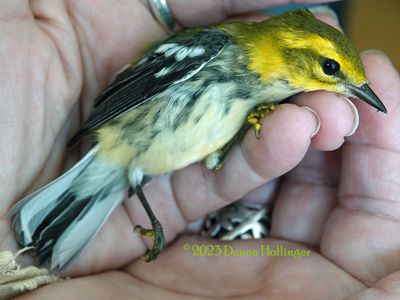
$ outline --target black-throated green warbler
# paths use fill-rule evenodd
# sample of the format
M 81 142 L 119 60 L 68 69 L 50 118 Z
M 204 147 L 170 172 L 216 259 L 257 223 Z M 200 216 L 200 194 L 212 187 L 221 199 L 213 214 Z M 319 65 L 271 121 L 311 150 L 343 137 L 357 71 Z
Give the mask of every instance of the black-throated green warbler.
M 287 13 L 262 22 L 228 23 L 215 27 L 188 30 L 173 36 L 144 55 L 138 63 L 129 65 L 120 72 L 112 84 L 102 92 L 95 101 L 93 112 L 73 140 L 72 144 L 88 133 L 95 133 L 97 142 L 93 149 L 68 172 L 40 190 L 22 199 L 12 210 L 13 225 L 20 245 L 34 247 L 40 263 L 50 262 L 51 270 L 64 269 L 72 263 L 95 235 L 112 211 L 123 199 L 125 190 L 130 186 L 142 202 L 151 220 L 153 229 L 137 228 L 141 234 L 154 237 L 153 247 L 145 254 L 148 260 L 154 259 L 165 245 L 162 228 L 147 203 L 141 188 L 150 177 L 180 169 L 205 158 L 207 167 L 213 169 L 219 168 L 230 149 L 249 127 L 253 126 L 257 135 L 261 128 L 260 119 L 274 109 L 274 105 L 294 94 L 304 91 L 324 90 L 359 98 L 381 111 L 386 112 L 385 107 L 369 87 L 360 58 L 347 38 L 337 30 L 315 18 L 309 11 L 302 10 Z

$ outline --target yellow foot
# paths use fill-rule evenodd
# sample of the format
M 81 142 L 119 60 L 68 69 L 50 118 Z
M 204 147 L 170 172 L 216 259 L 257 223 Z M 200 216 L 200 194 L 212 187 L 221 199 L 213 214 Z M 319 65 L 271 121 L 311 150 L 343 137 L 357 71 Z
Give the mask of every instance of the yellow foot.
M 164 248 L 165 242 L 163 231 L 161 224 L 159 222 L 155 222 L 152 229 L 143 228 L 142 226 L 138 225 L 134 227 L 134 231 L 138 233 L 139 235 L 147 237 L 151 237 L 153 240 L 153 246 L 149 249 L 147 251 L 143 258 L 146 262 L 149 262 L 157 258 L 158 254 L 162 252 Z
M 221 157 L 223 156 L 223 152 L 221 149 L 214 152 L 206 157 L 206 165 L 207 169 L 212 170 L 219 170 L 222 166 L 222 161 Z
M 267 116 L 271 113 L 276 109 L 276 105 L 274 104 L 262 104 L 257 106 L 248 114 L 247 118 L 247 122 L 253 127 L 255 131 L 255 135 L 257 139 L 260 139 L 260 134 L 262 126 L 261 121 L 261 119 Z

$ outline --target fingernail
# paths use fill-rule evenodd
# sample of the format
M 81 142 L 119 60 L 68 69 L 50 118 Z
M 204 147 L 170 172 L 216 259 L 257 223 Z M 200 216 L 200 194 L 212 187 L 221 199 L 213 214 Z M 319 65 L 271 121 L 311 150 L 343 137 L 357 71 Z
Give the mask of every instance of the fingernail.
M 331 18 L 335 21 L 336 24 L 339 24 L 339 20 L 337 15 L 335 11 L 328 6 L 324 5 L 321 5 L 317 6 L 309 8 L 309 9 L 313 14 L 324 15 L 325 15 Z
M 389 60 L 390 60 L 390 59 L 386 53 L 381 50 L 377 49 L 369 49 L 365 50 L 360 54 L 365 55 L 374 55 L 383 57 Z
M 353 102 L 346 98 L 347 97 L 340 96 L 340 98 L 347 102 L 351 108 L 351 109 L 353 113 L 353 125 L 352 129 L 344 136 L 347 137 L 352 136 L 356 131 L 359 125 L 359 116 L 358 111 L 356 107 Z
M 318 132 L 320 130 L 321 124 L 321 120 L 319 116 L 316 112 L 317 111 L 315 111 L 309 107 L 305 106 L 301 106 L 311 112 L 314 116 L 316 120 L 316 122 L 317 124 L 315 129 L 311 136 L 311 138 L 315 136 Z
M 382 55 L 386 56 L 386 55 L 382 50 L 376 49 L 368 49 L 361 52 L 364 54 L 373 54 Z

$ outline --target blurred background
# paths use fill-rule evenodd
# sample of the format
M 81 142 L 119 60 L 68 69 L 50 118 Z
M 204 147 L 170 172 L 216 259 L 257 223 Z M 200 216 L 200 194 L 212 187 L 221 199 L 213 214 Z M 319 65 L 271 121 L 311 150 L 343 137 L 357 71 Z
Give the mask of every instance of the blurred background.
M 400 69 L 400 1 L 396 0 L 383 0 L 379 1 L 373 0 L 348 0 L 343 2 L 344 6 L 344 22 L 346 32 L 356 46 L 358 50 L 363 50 L 373 48 L 383 50 L 391 59 L 399 71 Z
M 385 52 L 390 58 L 398 70 L 400 69 L 400 0 L 346 0 L 332 3 L 328 5 L 337 12 L 342 26 L 345 32 L 359 51 L 370 49 L 379 49 Z M 275 14 L 305 6 L 300 4 L 298 5 L 291 4 L 286 6 L 268 10 L 268 12 Z

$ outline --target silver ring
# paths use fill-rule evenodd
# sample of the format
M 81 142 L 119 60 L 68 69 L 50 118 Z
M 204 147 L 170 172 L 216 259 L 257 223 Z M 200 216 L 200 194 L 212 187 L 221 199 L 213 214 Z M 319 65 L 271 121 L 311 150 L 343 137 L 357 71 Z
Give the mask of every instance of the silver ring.
M 167 0 L 149 0 L 150 9 L 153 16 L 158 23 L 166 30 L 170 32 L 175 32 L 179 31 L 183 28 L 182 27 L 175 19 L 172 14 L 168 4 Z
M 236 239 L 259 239 L 267 236 L 270 230 L 272 206 L 265 206 L 239 201 L 237 201 L 212 213 L 208 214 L 204 221 L 201 233 L 204 236 L 216 239 L 228 241 Z

